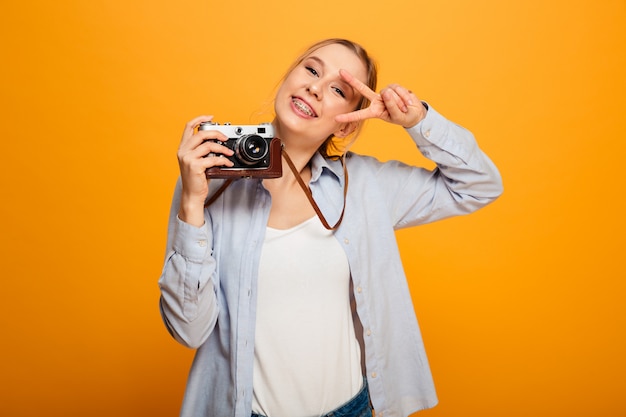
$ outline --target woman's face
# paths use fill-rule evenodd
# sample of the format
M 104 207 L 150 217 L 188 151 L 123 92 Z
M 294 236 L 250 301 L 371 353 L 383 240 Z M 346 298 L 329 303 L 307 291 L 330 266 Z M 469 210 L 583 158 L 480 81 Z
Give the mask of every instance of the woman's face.
M 342 137 L 350 133 L 355 126 L 337 123 L 334 116 L 354 111 L 360 99 L 360 94 L 340 77 L 339 70 L 345 69 L 362 82 L 366 82 L 366 67 L 359 57 L 346 47 L 339 44 L 330 44 L 315 50 L 287 75 L 276 95 L 275 105 L 276 119 L 274 123 L 279 137 L 290 144 L 296 139 L 303 146 L 316 149 L 331 135 Z

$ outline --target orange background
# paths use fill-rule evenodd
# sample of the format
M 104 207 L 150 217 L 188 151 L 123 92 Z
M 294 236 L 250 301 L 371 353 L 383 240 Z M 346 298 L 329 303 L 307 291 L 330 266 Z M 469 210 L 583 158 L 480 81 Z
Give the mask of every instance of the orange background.
M 158 315 L 158 280 L 164 251 L 166 219 L 177 170 L 175 153 L 185 121 L 201 113 L 214 113 L 216 120 L 240 123 L 266 121 L 272 91 L 286 67 L 306 45 L 321 38 L 339 36 L 361 41 L 380 62 L 380 87 L 394 81 L 411 88 L 443 114 L 472 130 L 504 174 L 504 197 L 478 213 L 397 233 L 440 397 L 440 406 L 419 416 L 595 416 L 626 416 L 624 199 L 626 4 L 624 0 L 426 1 L 418 0 L 289 2 L 164 0 L 138 1 L 65 1 L 5 2 L 0 16 L 2 121 L 1 234 L 2 287 L 0 293 L 1 365 L 0 416 L 177 416 L 192 353 L 169 337 Z M 355 151 L 423 163 L 399 128 L 373 121 L 367 125 Z

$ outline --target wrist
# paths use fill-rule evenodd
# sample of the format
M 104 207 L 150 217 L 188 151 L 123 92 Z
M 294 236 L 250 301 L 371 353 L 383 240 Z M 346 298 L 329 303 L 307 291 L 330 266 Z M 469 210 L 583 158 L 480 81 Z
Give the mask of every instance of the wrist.
M 204 200 L 190 199 L 182 198 L 181 202 L 179 207 L 178 216 L 180 220 L 193 226 L 200 227 L 205 224 L 204 215 Z

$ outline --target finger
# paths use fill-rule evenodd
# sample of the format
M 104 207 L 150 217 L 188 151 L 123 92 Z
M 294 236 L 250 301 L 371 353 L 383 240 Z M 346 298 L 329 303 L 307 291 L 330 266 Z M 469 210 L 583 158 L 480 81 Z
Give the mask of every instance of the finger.
M 194 188 L 193 182 L 199 180 L 201 181 L 198 186 L 203 189 L 205 185 L 201 183 L 206 180 L 205 174 L 207 169 L 218 166 L 229 167 L 234 166 L 234 163 L 226 157 L 215 155 L 197 159 L 181 160 L 180 165 L 181 174 L 184 182 L 183 187 L 187 184 L 187 188 L 191 189 Z
M 181 142 L 180 147 L 181 150 L 191 150 L 196 148 L 204 142 L 226 141 L 228 138 L 225 134 L 219 131 L 213 130 L 201 130 L 190 136 L 184 136 Z
M 349 72 L 341 68 L 339 72 L 343 80 L 345 81 L 359 93 L 363 96 L 367 98 L 371 101 L 381 98 L 378 94 L 372 90 L 365 84 L 356 78 Z
M 219 166 L 232 167 L 234 166 L 234 162 L 227 158 L 222 155 L 210 155 L 203 159 L 204 163 L 203 166 L 204 170 L 212 167 Z
M 235 153 L 233 150 L 223 145 L 211 140 L 207 140 L 193 150 L 193 153 L 198 157 L 206 157 L 210 155 L 226 155 L 231 156 Z
M 216 165 L 225 166 L 234 166 L 233 162 L 225 156 L 231 156 L 235 153 L 228 148 L 215 142 L 207 141 L 196 148 L 188 151 L 181 151 L 178 156 L 181 167 L 181 170 L 188 172 L 202 173 L 206 169 Z
M 399 123 L 406 127 L 409 126 L 413 126 L 425 117 L 426 113 L 426 109 L 420 99 L 411 91 L 399 85 L 395 84 L 392 87 L 397 95 L 398 94 L 408 108 L 402 119 L 396 122 Z
M 391 87 L 387 87 L 381 91 L 381 96 L 382 96 L 386 106 L 394 105 L 398 108 L 404 113 L 408 112 L 408 108 L 400 95 Z M 387 94 L 387 99 L 384 98 Z
M 364 109 L 338 115 L 335 117 L 335 121 L 342 123 L 358 122 L 363 121 L 370 118 L 377 117 L 373 115 L 370 108 L 366 108 L 368 109 Z
M 228 140 L 228 136 L 224 133 L 220 131 L 216 130 L 199 130 L 194 136 L 198 138 L 203 141 L 211 140 L 224 142 Z
M 413 92 L 400 85 L 395 84 L 390 86 L 401 98 L 406 105 L 410 106 L 414 105 L 419 102 L 418 98 L 413 94 Z
M 235 152 L 231 149 L 214 141 L 206 141 L 194 151 L 200 158 L 203 162 L 205 169 L 215 166 L 225 166 L 230 167 L 234 166 L 234 162 L 226 156 L 233 156 Z
M 192 135 L 195 130 L 199 125 L 200 123 L 205 122 L 211 121 L 213 117 L 212 115 L 203 115 L 195 118 L 189 121 L 186 125 L 183 132 L 183 137 L 187 136 Z
M 404 104 L 401 99 L 394 91 L 390 89 L 386 89 L 382 95 L 385 105 L 390 117 L 391 121 L 396 123 L 404 118 L 408 109 Z

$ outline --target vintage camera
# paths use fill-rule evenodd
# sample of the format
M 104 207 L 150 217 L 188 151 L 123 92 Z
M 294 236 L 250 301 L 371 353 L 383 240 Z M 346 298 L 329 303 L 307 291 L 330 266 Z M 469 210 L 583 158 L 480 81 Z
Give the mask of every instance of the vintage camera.
M 262 123 L 258 125 L 232 125 L 228 122 L 223 125 L 212 122 L 200 123 L 199 130 L 216 130 L 228 136 L 228 141 L 214 141 L 234 150 L 234 156 L 220 155 L 229 159 L 234 163 L 234 167 L 213 167 L 206 170 L 206 178 L 239 178 L 244 177 L 267 178 L 282 177 L 281 144 L 280 139 L 274 137 L 273 126 L 269 123 Z

